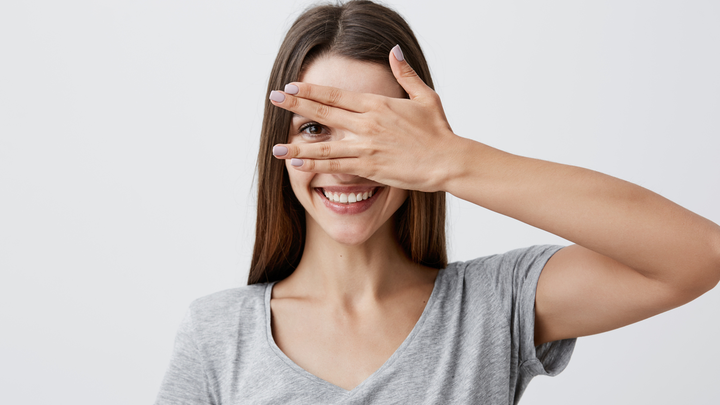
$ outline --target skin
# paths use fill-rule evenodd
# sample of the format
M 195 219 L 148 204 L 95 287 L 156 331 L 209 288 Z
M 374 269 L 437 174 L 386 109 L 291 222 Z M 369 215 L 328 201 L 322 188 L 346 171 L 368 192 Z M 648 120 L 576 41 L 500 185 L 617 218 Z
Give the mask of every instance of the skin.
M 393 76 L 411 98 L 400 99 L 330 83 L 299 82 L 297 95 L 285 94 L 285 101 L 274 104 L 307 118 L 354 135 L 337 141 L 287 144 L 288 153 L 279 159 L 302 158 L 302 166 L 288 166 L 289 172 L 351 175 L 401 189 L 428 191 L 442 190 L 473 203 L 555 234 L 576 243 L 559 251 L 546 264 L 538 284 L 535 306 L 536 323 L 535 344 L 599 333 L 627 325 L 687 303 L 713 288 L 720 279 L 720 227 L 705 219 L 642 187 L 587 169 L 517 156 L 454 134 L 446 120 L 439 97 L 420 80 L 408 64 L 395 58 L 392 52 L 389 57 Z M 336 272 L 337 284 L 325 292 L 330 297 L 343 296 L 341 286 L 350 286 L 341 279 L 351 275 L 375 293 L 363 293 L 378 297 L 380 291 L 405 289 L 376 282 L 385 276 L 357 268 L 349 273 Z M 368 347 L 371 356 L 381 359 L 383 355 Z M 358 339 L 352 350 L 366 350 Z M 346 387 L 363 380 L 357 374 Z M 398 326 L 392 336 L 402 335 Z M 307 292 L 313 289 L 314 284 L 306 284 Z M 412 318 L 407 316 L 404 325 L 409 325 Z M 329 365 L 317 363 L 319 369 Z

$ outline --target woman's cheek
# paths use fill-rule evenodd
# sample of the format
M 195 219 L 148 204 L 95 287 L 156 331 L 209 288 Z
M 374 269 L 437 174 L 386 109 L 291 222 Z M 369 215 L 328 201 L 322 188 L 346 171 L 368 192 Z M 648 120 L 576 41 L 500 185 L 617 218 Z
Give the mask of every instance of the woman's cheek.
M 308 198 L 312 198 L 309 194 L 311 191 L 309 185 L 315 175 L 315 173 L 299 171 L 290 164 L 290 159 L 285 160 L 285 164 L 294 193 L 300 202 L 306 201 Z

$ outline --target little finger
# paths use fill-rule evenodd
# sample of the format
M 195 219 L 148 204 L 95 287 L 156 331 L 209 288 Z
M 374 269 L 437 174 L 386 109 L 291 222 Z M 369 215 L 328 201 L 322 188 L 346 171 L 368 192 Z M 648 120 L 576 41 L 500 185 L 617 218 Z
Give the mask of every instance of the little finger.
M 329 159 L 355 157 L 358 156 L 357 146 L 350 142 L 346 141 L 337 141 L 335 142 L 322 142 L 312 143 L 290 144 L 279 144 L 274 146 L 272 151 L 274 156 L 281 159 L 299 158 L 318 159 Z
M 292 158 L 290 164 L 296 169 L 302 171 L 318 173 L 343 174 L 348 174 L 362 176 L 362 174 L 358 172 L 357 158 L 331 159 L 324 160 L 304 159 Z

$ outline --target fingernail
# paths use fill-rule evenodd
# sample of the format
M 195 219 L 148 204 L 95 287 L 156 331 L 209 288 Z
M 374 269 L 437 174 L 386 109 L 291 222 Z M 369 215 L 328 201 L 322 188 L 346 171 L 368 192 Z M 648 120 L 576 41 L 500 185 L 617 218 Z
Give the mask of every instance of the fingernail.
M 291 159 L 291 165 L 297 167 L 302 166 L 303 164 L 303 160 L 301 159 L 300 159 L 295 158 Z
M 275 145 L 277 146 L 274 146 L 272 152 L 274 156 L 283 156 L 287 154 L 288 152 L 288 148 L 284 146 L 279 145 Z
M 291 94 L 294 95 L 298 93 L 299 91 L 299 87 L 293 84 L 287 84 L 284 88 L 285 93 Z
M 395 57 L 398 61 L 402 61 L 404 60 L 404 56 L 400 46 L 399 44 L 392 48 L 392 51 Z
M 278 91 L 271 91 L 269 98 L 271 100 L 277 102 L 283 102 L 285 99 L 285 95 L 282 93 Z

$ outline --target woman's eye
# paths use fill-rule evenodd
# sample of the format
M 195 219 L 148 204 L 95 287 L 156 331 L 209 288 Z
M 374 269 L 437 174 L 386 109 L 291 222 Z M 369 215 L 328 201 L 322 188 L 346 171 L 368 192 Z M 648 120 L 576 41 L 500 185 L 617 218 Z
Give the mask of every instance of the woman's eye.
M 308 123 L 300 127 L 299 132 L 303 135 L 308 136 L 313 138 L 328 134 L 327 129 L 323 126 L 317 123 Z

